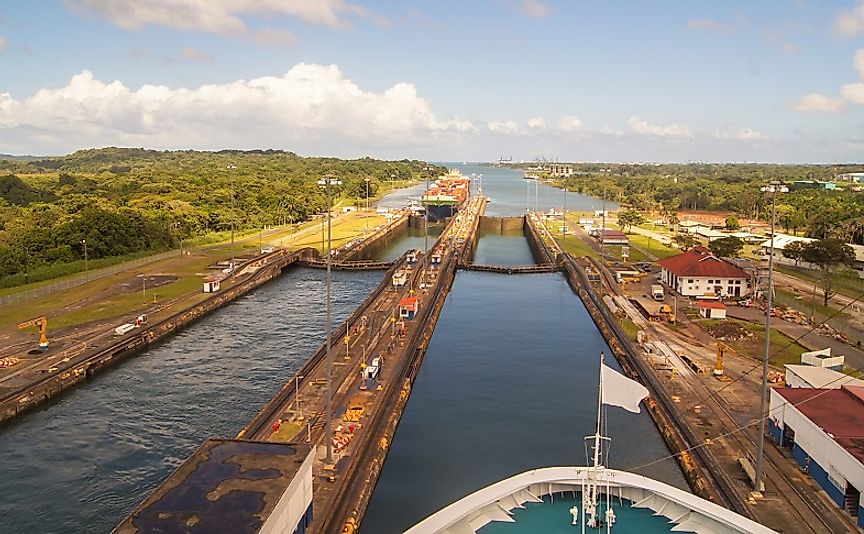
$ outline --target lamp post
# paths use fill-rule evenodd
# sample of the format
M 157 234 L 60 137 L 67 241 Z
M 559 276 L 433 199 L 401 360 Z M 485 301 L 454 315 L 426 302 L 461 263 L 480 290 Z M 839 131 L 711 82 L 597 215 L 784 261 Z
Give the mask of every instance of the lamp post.
M 89 266 L 88 249 L 86 239 L 82 239 L 81 242 L 84 248 L 85 271 L 85 277 L 90 274 L 89 273 Z
M 332 372 L 332 355 L 330 350 L 332 309 L 331 295 L 332 287 L 331 254 L 332 235 L 331 230 L 331 194 L 330 189 L 332 185 L 339 186 L 342 182 L 329 175 L 316 183 L 326 190 L 327 200 L 327 238 L 326 261 L 326 324 L 325 331 L 326 381 L 326 464 L 333 464 L 332 451 L 332 388 L 331 382 Z
M 143 273 L 139 275 L 142 279 L 142 302 L 146 304 L 146 275 L 147 274 Z
M 370 179 L 367 177 L 365 177 L 364 180 L 366 187 L 366 213 L 364 218 L 365 220 L 365 232 L 363 232 L 368 234 L 368 229 L 369 207 L 369 189 Z
M 234 278 L 236 269 L 235 268 L 234 242 L 235 230 L 235 211 L 234 177 L 232 171 L 236 169 L 236 165 L 230 164 L 226 167 L 229 173 L 231 188 L 231 241 L 230 243 L 231 259 L 230 267 L 231 271 L 231 277 Z
M 566 182 L 563 189 L 563 205 L 562 220 L 563 224 L 562 229 L 562 242 L 566 242 L 566 235 L 568 230 L 567 225 L 566 213 L 567 211 L 567 206 L 566 202 L 567 198 L 567 193 Z
M 773 271 L 775 240 L 776 198 L 777 192 L 788 192 L 788 188 L 777 180 L 772 180 L 767 186 L 761 187 L 760 191 L 770 193 L 772 198 L 771 229 L 771 240 L 769 256 L 767 297 L 766 298 L 765 325 L 761 391 L 760 400 L 760 418 L 758 442 L 758 449 L 756 461 L 754 481 L 754 488 L 755 492 L 761 492 L 763 471 L 764 439 L 766 420 L 766 401 L 768 386 L 767 380 L 770 342 L 770 325 L 773 291 Z

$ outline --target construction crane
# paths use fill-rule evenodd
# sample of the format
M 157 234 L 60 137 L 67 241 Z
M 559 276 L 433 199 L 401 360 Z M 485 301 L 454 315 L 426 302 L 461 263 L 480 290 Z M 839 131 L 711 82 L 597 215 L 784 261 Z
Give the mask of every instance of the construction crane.
M 717 341 L 716 358 L 713 374 L 717 379 L 726 382 L 732 380 L 724 374 L 724 357 L 726 352 L 735 352 L 733 349 L 724 343 Z
M 47 337 L 47 319 L 45 316 L 41 316 L 34 319 L 17 324 L 18 329 L 24 329 L 35 326 L 39 335 L 39 347 L 42 352 L 46 351 L 49 346 L 49 341 Z

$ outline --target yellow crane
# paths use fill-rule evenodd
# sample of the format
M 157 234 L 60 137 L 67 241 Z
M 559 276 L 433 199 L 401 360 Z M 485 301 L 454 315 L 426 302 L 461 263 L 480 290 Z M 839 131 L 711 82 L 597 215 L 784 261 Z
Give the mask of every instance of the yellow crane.
M 18 329 L 24 329 L 35 326 L 39 335 L 39 347 L 43 352 L 47 350 L 49 346 L 49 341 L 47 337 L 47 319 L 45 316 L 41 316 L 18 324 Z
M 716 358 L 713 374 L 719 380 L 726 382 L 732 380 L 724 374 L 724 357 L 726 352 L 735 352 L 733 349 L 724 343 L 717 341 Z

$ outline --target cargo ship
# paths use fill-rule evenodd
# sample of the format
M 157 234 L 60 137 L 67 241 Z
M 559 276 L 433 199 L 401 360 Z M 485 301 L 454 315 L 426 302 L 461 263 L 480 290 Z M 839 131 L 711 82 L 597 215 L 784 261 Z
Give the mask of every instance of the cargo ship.
M 421 203 L 427 211 L 428 221 L 433 222 L 439 222 L 453 216 L 468 198 L 470 194 L 470 178 L 464 176 L 457 170 L 450 170 L 447 174 L 438 178 L 422 196 Z

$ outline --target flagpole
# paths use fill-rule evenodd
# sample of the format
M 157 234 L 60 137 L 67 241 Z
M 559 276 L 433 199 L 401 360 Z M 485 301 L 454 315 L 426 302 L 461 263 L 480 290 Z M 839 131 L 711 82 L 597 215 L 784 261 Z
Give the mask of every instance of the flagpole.
M 604 363 L 604 354 L 601 350 L 600 382 L 600 385 L 598 395 L 597 426 L 595 437 L 594 466 L 596 469 L 599 465 L 600 456 L 599 452 L 600 444 L 601 422 L 601 412 L 603 397 L 603 375 L 602 370 Z

